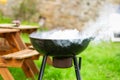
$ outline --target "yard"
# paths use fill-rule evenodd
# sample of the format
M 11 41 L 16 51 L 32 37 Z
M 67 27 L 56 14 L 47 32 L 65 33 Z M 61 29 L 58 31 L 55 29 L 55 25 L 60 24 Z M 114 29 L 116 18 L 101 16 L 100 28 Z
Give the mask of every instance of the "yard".
M 90 43 L 90 44 L 86 50 L 79 55 L 78 54 L 78 58 L 80 55 L 82 58 L 82 65 L 81 72 L 82 80 L 120 80 L 120 75 L 119 77 L 120 73 L 120 43 L 118 42 L 102 42 L 97 44 L 93 43 Z M 54 66 L 48 65 L 47 64 L 44 75 L 43 80 L 76 80 L 76 78 L 74 70 L 74 66 L 70 68 L 64 69 L 60 69 L 52 67 Z M 16 80 L 30 80 L 32 79 L 27 79 L 24 74 L 22 70 L 19 68 L 9 68 L 15 79 Z M 25 43 L 26 42 L 30 42 L 28 38 L 29 35 L 27 34 L 23 34 L 21 35 Z M 38 69 L 41 65 L 42 57 L 40 57 L 40 59 L 35 61 L 35 62 L 38 67 Z M 4 19 L 0 21 L 1 23 L 8 22 L 8 23 L 12 20 L 6 19 L 4 17 Z M 38 76 L 38 75 L 35 76 L 36 80 L 37 80 Z M 1 80 L 2 80 L 1 76 L 0 79 Z
M 77 56 L 82 56 L 82 62 L 81 75 L 83 80 L 120 80 L 120 75 L 119 77 L 120 73 L 120 43 L 104 42 L 102 42 L 98 44 L 91 43 L 86 50 L 79 55 Z M 66 69 L 61 69 L 55 68 L 49 65 L 47 65 L 45 71 L 44 75 L 43 80 L 76 80 L 74 69 L 74 66 L 70 68 Z M 24 74 L 21 69 L 17 68 L 9 68 L 15 78 L 15 80 L 32 80 L 30 79 L 26 79 L 26 76 L 25 78 Z M 40 60 L 35 61 L 35 62 L 38 67 L 39 68 L 41 64 L 41 61 L 42 57 L 40 57 Z M 35 76 L 36 80 L 37 80 L 38 75 Z M 1 78 L 0 80 L 2 80 Z

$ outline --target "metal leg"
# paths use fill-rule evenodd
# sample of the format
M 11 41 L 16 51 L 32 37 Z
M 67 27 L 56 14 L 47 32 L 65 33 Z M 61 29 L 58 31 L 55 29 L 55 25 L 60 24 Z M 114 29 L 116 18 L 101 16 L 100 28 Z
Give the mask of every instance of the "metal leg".
M 77 57 L 75 55 L 73 58 L 74 64 L 76 75 L 77 80 L 81 80 L 80 74 L 79 67 L 77 60 Z
M 45 64 L 46 66 L 47 55 L 45 55 L 43 56 L 42 65 L 41 66 L 39 75 L 38 80 L 42 80 L 42 79 L 44 72 Z
M 82 59 L 83 58 L 79 57 L 79 68 L 81 71 L 81 65 Z

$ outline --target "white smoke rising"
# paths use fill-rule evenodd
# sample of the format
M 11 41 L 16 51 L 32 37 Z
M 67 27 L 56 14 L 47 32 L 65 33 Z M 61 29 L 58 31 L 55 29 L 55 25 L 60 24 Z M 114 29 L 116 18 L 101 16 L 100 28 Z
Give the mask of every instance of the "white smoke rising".
M 100 11 L 99 16 L 96 21 L 91 21 L 86 25 L 86 29 L 82 32 L 85 33 L 90 34 L 94 34 L 95 37 L 96 35 L 95 41 L 94 39 L 95 43 L 97 40 L 98 42 L 102 40 L 103 41 L 107 41 L 111 40 L 111 38 L 113 34 L 113 27 L 115 27 L 117 22 L 118 22 L 119 22 L 119 23 L 119 27 L 120 27 L 120 12 L 119 14 L 118 13 L 117 13 L 118 6 L 117 5 L 107 4 L 104 6 L 103 7 Z M 119 21 L 117 20 L 118 18 L 118 16 L 119 15 L 119 20 Z M 114 15 L 113 17 L 113 13 Z M 117 15 L 114 14 L 117 14 Z
M 76 29 L 71 29 L 59 30 L 55 30 L 57 29 L 45 32 L 39 33 L 39 32 L 31 34 L 31 36 L 35 37 L 33 38 L 46 39 L 65 39 L 63 40 L 67 39 L 65 40 L 79 39 L 84 40 L 84 39 L 92 37 L 92 35 L 81 34 L 83 33 L 81 32 Z
M 74 39 L 79 38 L 79 30 L 78 32 L 75 28 L 74 30 L 55 30 L 45 33 L 43 33 L 41 37 L 44 38 L 45 38 L 45 34 L 46 35 L 48 39 Z M 50 33 L 51 33 L 51 34 L 50 35 Z M 49 35 L 49 36 L 48 37 L 48 35 Z
M 95 41 L 94 39 L 95 42 L 100 41 L 102 40 L 107 41 L 111 40 L 111 38 L 113 34 L 113 27 L 116 28 L 120 27 L 120 12 L 118 15 L 117 9 L 118 11 L 118 6 L 110 4 L 104 4 L 106 5 L 102 7 L 104 8 L 101 8 L 99 15 L 99 17 L 95 20 L 97 21 L 90 21 L 88 22 L 90 23 L 86 24 L 86 28 L 82 31 L 81 32 L 75 29 L 61 30 L 53 30 L 41 33 L 37 33 L 30 35 L 35 38 L 46 39 L 68 39 L 66 40 L 70 39 L 68 40 L 75 39 L 81 39 L 81 41 L 87 38 L 94 37 L 95 37 Z

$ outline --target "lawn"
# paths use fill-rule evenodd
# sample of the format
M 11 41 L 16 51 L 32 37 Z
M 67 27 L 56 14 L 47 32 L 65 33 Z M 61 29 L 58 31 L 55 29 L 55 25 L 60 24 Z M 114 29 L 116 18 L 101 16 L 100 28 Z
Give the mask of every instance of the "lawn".
M 80 55 L 82 58 L 82 65 L 81 72 L 82 80 L 120 80 L 120 43 L 104 42 L 97 44 L 91 43 L 86 50 L 79 55 L 78 54 L 78 58 Z M 44 75 L 43 80 L 76 80 L 74 69 L 74 66 L 70 68 L 63 69 L 55 68 L 50 65 L 46 65 L 46 67 Z M 32 79 L 27 79 L 24 75 L 24 74 L 21 69 L 17 68 L 9 68 L 15 78 L 15 80 L 30 80 Z M 35 62 L 38 67 L 39 68 L 41 64 L 42 57 L 40 57 L 40 60 L 36 60 Z M 36 75 L 36 80 L 37 80 L 38 75 Z M 2 80 L 1 78 L 0 80 Z
M 120 43 L 107 43 L 103 42 L 103 43 L 96 45 L 91 44 L 81 55 L 83 59 L 82 68 L 81 73 L 83 77 L 83 80 L 120 80 L 120 75 L 119 77 L 120 73 Z
M 120 80 L 120 43 L 104 42 L 102 42 L 98 44 L 90 43 L 90 44 L 86 50 L 79 55 L 77 56 L 80 57 L 81 55 L 82 59 L 82 65 L 81 72 L 82 80 Z M 74 70 L 74 66 L 70 68 L 64 69 L 55 68 L 50 65 L 46 65 L 46 67 L 44 75 L 43 80 L 76 80 L 76 78 Z M 30 80 L 32 79 L 27 79 L 24 74 L 22 70 L 19 68 L 9 68 L 11 72 L 15 79 L 16 80 Z M 27 34 L 23 34 L 21 35 L 23 38 L 24 42 L 30 42 L 28 38 L 25 37 L 29 35 Z M 42 57 L 40 57 L 40 59 L 35 61 L 35 62 L 38 67 L 39 68 L 41 64 Z M 0 23 L 4 23 L 5 22 L 9 23 L 12 21 L 8 19 L 6 21 L 5 17 L 4 19 L 0 19 Z M 38 75 L 35 76 L 36 80 L 37 80 Z M 4 80 L 1 78 L 0 76 L 0 80 Z
M 82 67 L 81 71 L 82 79 L 85 80 L 120 80 L 120 43 L 104 43 L 103 41 L 103 43 L 97 45 L 93 44 L 90 44 L 86 50 L 82 53 L 79 55 L 77 55 L 82 57 Z M 45 69 L 44 80 L 76 80 L 75 76 L 74 67 L 72 67 L 68 69 L 57 69 L 50 66 L 47 66 L 46 71 Z M 39 63 L 38 60 L 37 63 Z

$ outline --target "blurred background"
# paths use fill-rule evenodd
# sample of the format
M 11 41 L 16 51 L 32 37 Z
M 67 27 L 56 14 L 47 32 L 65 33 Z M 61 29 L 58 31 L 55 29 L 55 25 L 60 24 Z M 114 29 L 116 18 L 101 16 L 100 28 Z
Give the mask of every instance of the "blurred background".
M 83 80 L 120 80 L 120 29 L 120 0 L 0 0 L 0 24 L 7 23 L 12 23 L 13 20 L 17 20 L 21 21 L 21 24 L 43 26 L 48 29 L 47 30 L 56 28 L 73 29 L 77 29 L 80 31 L 84 31 L 84 29 L 87 34 L 90 34 L 95 33 L 96 37 L 94 41 L 97 42 L 102 42 L 99 44 L 90 44 L 86 50 L 82 54 L 77 56 L 82 56 L 83 58 L 81 73 Z M 44 80 L 76 80 L 75 77 L 74 70 L 73 72 L 73 67 L 67 70 L 55 69 L 49 65 L 48 65 L 45 71 L 44 78 Z M 18 79 L 18 77 L 22 75 L 23 80 L 28 80 L 23 74 L 21 70 L 12 69 L 10 68 L 11 71 L 16 79 Z M 39 61 L 35 61 L 38 67 L 39 67 L 41 63 Z M 26 40 L 26 36 L 22 38 Z M 1 77 L 0 80 L 2 80 Z M 27 37 L 28 39 L 28 34 Z M 17 74 L 20 73 L 22 74 Z
M 20 21 L 28 24 L 35 23 L 41 25 L 45 24 L 44 25 L 47 29 L 60 28 L 70 28 L 74 29 L 75 28 L 81 31 L 87 28 L 88 30 L 88 32 L 97 32 L 97 34 L 102 35 L 104 34 L 105 37 L 101 36 L 98 37 L 101 38 L 105 39 L 107 35 L 108 36 L 107 40 L 113 36 L 113 33 L 118 33 L 120 29 L 119 28 L 118 26 L 120 25 L 118 20 L 120 20 L 120 0 L 73 0 L 75 1 L 69 0 L 48 0 L 50 1 L 42 0 L 17 0 L 19 1 L 13 0 L 0 0 L 0 23 L 2 23 L 3 22 L 5 18 L 9 18 L 8 21 L 5 21 L 6 23 L 9 22 L 8 23 L 13 20 L 20 20 Z M 41 22 L 40 22 L 41 20 L 42 17 L 45 20 Z M 117 31 L 116 29 L 117 27 Z

